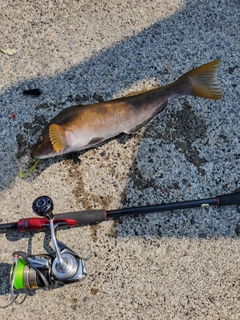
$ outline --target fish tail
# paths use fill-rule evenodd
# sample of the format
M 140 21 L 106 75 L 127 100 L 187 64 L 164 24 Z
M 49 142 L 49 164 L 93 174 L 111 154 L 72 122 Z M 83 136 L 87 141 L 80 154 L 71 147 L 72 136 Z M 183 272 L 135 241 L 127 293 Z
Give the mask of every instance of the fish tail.
M 222 93 L 221 88 L 219 83 L 215 77 L 220 60 L 215 60 L 194 69 L 186 73 L 177 80 L 178 84 L 184 85 L 186 91 L 186 86 L 188 87 L 187 92 L 182 93 L 209 99 L 217 100 L 222 98 Z

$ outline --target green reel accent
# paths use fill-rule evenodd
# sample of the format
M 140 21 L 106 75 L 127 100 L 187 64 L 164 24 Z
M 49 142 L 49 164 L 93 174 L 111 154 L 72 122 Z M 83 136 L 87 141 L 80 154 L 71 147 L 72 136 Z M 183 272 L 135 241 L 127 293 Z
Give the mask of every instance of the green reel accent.
M 14 289 L 23 289 L 25 288 L 24 283 L 24 271 L 26 264 L 25 260 L 19 257 L 17 265 L 14 266 L 13 274 L 15 275 L 14 280 L 13 278 L 14 282 L 13 285 Z

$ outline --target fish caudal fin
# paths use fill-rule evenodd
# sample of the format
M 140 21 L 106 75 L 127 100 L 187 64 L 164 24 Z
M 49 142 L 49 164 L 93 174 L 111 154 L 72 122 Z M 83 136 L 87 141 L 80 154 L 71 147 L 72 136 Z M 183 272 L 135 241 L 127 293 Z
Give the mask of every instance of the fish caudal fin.
M 65 135 L 66 134 L 61 126 L 56 124 L 51 124 L 49 128 L 49 136 L 52 144 L 55 151 L 56 152 L 58 153 L 65 148 L 66 148 L 66 144 Z
M 220 60 L 215 60 L 194 69 L 186 73 L 177 80 L 177 82 L 185 83 L 187 82 L 190 90 L 189 94 L 191 95 L 209 99 L 217 100 L 222 98 L 222 93 L 221 88 L 219 83 L 215 77 Z

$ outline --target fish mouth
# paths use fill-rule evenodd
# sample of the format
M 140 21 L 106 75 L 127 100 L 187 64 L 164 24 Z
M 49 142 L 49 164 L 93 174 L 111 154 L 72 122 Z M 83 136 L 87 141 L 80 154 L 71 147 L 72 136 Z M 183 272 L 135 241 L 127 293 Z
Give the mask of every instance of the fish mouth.
M 32 158 L 43 159 L 44 159 L 48 157 L 48 155 L 38 153 L 38 152 L 33 151 L 32 154 Z
M 52 156 L 46 155 L 42 155 L 32 154 L 32 157 L 38 159 L 45 159 L 50 157 Z
M 52 150 L 48 152 L 44 151 L 46 152 L 42 152 L 41 149 L 40 151 L 38 145 L 33 151 L 32 153 L 32 157 L 35 158 L 40 159 L 44 159 L 57 156 L 58 154 L 54 151 Z
M 44 154 L 32 153 L 32 157 L 34 158 L 41 159 L 45 159 L 57 156 L 57 154 L 56 153 L 52 154 Z

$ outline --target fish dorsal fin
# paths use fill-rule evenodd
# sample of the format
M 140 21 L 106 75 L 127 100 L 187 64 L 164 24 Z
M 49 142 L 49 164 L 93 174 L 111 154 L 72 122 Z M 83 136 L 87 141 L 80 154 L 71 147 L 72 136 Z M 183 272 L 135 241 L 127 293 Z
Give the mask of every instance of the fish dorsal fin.
M 58 153 L 65 148 L 66 148 L 66 143 L 65 134 L 66 134 L 61 126 L 56 124 L 51 124 L 49 128 L 49 136 L 54 149 L 57 153 Z

